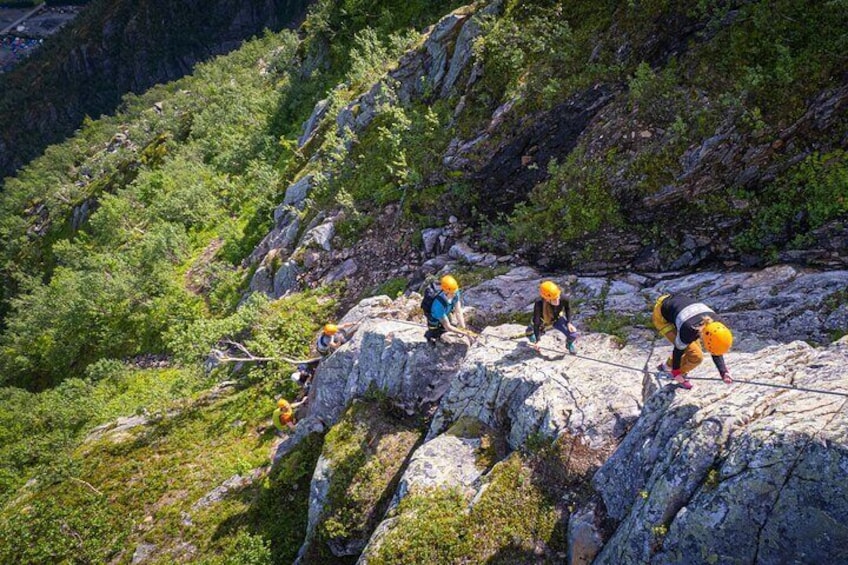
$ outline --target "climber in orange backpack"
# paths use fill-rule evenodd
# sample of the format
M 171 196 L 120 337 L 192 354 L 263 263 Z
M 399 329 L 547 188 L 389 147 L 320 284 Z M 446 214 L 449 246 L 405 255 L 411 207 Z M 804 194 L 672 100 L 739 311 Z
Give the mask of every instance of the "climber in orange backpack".
M 525 331 L 531 345 L 536 351 L 540 350 L 539 340 L 548 328 L 557 329 L 565 335 L 567 350 L 573 355 L 577 353 L 574 343 L 577 337 L 577 331 L 571 320 L 571 311 L 568 299 L 562 296 L 562 290 L 552 281 L 544 281 L 539 286 L 540 299 L 535 301 L 532 321 Z
M 705 347 L 710 352 L 723 381 L 730 385 L 733 381 L 722 356 L 732 347 L 733 336 L 729 328 L 717 319 L 715 312 L 704 304 L 684 296 L 662 295 L 656 302 L 653 310 L 652 321 L 658 332 L 674 345 L 673 354 L 668 360 L 657 367 L 659 371 L 668 373 L 684 388 L 689 389 L 693 386 L 686 378 L 687 374 L 703 361 L 703 354 L 698 340 L 703 340 Z
M 295 421 L 294 410 L 307 401 L 305 399 L 299 402 L 291 403 L 281 397 L 277 402 L 277 407 L 274 411 L 272 417 L 273 424 L 278 431 L 285 431 L 286 428 L 290 429 L 294 429 L 295 425 Z

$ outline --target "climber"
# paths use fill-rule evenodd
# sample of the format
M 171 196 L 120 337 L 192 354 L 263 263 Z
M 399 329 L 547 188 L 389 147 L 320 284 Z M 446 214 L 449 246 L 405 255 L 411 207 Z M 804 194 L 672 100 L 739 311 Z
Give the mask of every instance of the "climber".
M 548 328 L 557 329 L 565 335 L 567 350 L 573 355 L 577 353 L 574 343 L 578 335 L 575 327 L 571 321 L 571 311 L 568 299 L 562 296 L 561 289 L 552 281 L 545 281 L 540 284 L 539 291 L 541 299 L 535 300 L 532 321 L 525 331 L 531 345 L 536 351 L 540 351 L 539 340 Z
M 659 297 L 654 306 L 652 317 L 653 324 L 660 334 L 674 344 L 673 354 L 668 360 L 657 367 L 659 371 L 669 373 L 683 388 L 692 389 L 692 384 L 686 378 L 687 374 L 703 361 L 703 353 L 699 344 L 699 339 L 703 340 L 705 346 L 710 353 L 723 381 L 730 385 L 733 381 L 722 356 L 731 348 L 733 340 L 731 330 L 715 317 L 715 312 L 704 304 L 684 296 L 663 295 Z
M 453 332 L 467 336 L 471 333 L 467 330 L 461 305 L 461 292 L 455 278 L 450 275 L 446 275 L 441 278 L 438 288 L 434 283 L 425 288 L 421 306 L 427 318 L 428 328 L 425 333 L 425 337 L 430 345 L 434 346 L 445 332 Z M 455 313 L 459 327 L 452 324 L 450 318 L 451 313 Z
M 326 323 L 323 327 L 316 341 L 316 349 L 319 354 L 323 356 L 327 356 L 349 340 L 358 327 L 358 323 L 348 323 L 340 324 Z
M 303 397 L 308 396 L 309 391 L 313 377 L 320 361 L 320 360 L 309 360 L 297 365 L 297 370 L 291 374 L 291 380 L 301 387 Z
M 289 403 L 286 399 L 280 398 L 277 402 L 277 407 L 274 411 L 272 417 L 273 424 L 278 431 L 285 431 L 286 428 L 291 429 L 295 429 L 295 422 L 294 411 L 306 401 L 305 399 L 301 401 L 293 403 Z

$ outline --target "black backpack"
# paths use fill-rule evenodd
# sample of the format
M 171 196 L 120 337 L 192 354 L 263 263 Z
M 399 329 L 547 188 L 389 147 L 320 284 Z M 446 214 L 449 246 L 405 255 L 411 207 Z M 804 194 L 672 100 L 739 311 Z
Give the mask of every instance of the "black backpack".
M 432 307 L 435 300 L 438 299 L 441 292 L 441 288 L 437 280 L 426 286 L 423 292 L 423 297 L 420 305 L 422 310 L 427 317 L 430 317 Z M 445 303 L 444 299 L 442 299 Z

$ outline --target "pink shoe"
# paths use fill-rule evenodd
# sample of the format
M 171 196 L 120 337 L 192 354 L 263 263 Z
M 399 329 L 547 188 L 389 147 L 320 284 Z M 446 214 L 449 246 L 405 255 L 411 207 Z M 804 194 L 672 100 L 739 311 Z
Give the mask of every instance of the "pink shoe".
M 688 390 L 692 388 L 692 383 L 686 379 L 685 378 L 685 377 L 680 376 L 674 378 L 675 382 L 676 382 L 683 388 Z

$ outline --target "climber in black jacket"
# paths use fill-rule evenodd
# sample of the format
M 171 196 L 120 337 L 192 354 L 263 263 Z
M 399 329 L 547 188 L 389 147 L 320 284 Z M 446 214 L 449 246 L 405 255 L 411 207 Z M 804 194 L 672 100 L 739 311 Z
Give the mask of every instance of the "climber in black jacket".
M 686 389 L 690 389 L 693 385 L 686 378 L 687 374 L 703 361 L 703 353 L 699 344 L 699 339 L 703 340 L 707 350 L 712 354 L 713 360 L 724 382 L 728 384 L 733 382 L 724 360 L 723 356 L 731 347 L 733 340 L 732 333 L 723 323 L 716 319 L 716 313 L 706 305 L 684 296 L 662 295 L 655 304 L 652 317 L 653 324 L 660 334 L 674 344 L 673 353 L 669 360 L 657 367 L 659 370 L 671 374 L 674 379 Z

